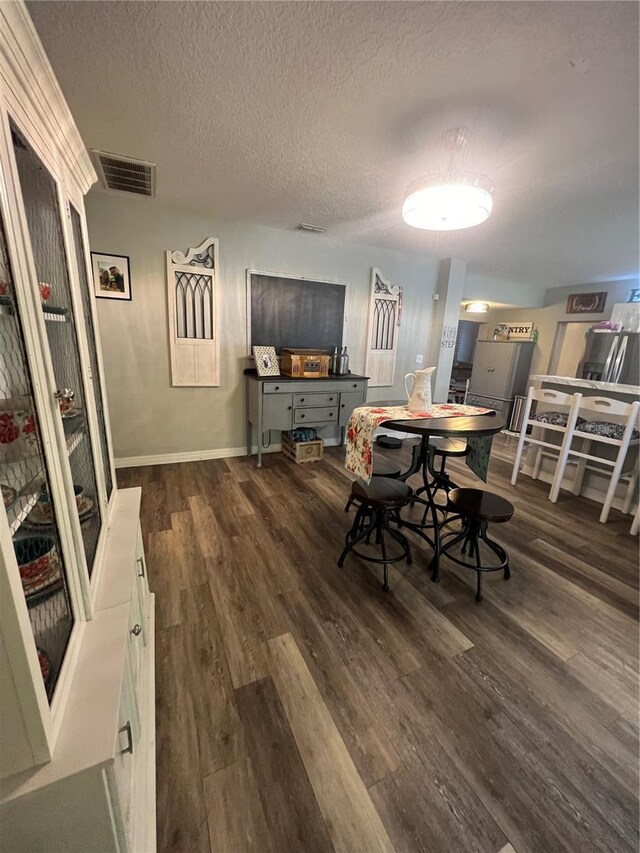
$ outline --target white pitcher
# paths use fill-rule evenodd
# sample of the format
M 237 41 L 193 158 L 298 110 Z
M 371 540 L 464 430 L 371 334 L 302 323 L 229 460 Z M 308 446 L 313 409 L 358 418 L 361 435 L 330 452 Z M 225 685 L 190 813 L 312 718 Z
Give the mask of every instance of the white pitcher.
M 414 412 L 428 411 L 432 407 L 431 384 L 431 374 L 435 371 L 436 367 L 429 367 L 418 371 L 406 374 L 404 378 L 405 389 L 407 394 L 409 411 Z M 407 381 L 409 377 L 413 377 L 414 381 L 411 393 L 407 386 Z

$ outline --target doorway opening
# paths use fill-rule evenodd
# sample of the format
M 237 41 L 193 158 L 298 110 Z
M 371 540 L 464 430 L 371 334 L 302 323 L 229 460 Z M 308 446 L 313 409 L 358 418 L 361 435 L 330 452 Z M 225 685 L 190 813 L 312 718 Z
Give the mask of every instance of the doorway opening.
M 459 320 L 458 325 L 450 383 L 450 389 L 455 392 L 463 392 L 471 375 L 476 345 L 482 323 L 464 320 Z
M 548 368 L 549 375 L 565 376 L 575 378 L 585 349 L 585 336 L 591 327 L 592 322 L 588 321 L 557 322 L 556 333 Z

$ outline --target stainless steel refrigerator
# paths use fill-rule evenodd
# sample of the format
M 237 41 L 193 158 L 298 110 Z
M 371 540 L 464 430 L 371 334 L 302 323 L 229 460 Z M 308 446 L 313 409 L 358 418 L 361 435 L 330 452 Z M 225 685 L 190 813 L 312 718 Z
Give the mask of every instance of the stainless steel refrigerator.
M 640 385 L 640 333 L 634 332 L 622 332 L 596 331 L 592 330 L 585 335 L 585 350 L 576 376 L 580 378 L 632 385 Z

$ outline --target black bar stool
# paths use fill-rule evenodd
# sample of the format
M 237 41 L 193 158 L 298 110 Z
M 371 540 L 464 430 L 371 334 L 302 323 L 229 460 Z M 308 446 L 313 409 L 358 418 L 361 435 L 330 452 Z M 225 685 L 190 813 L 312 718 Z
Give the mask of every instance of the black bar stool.
M 401 474 L 401 467 L 396 463 L 388 460 L 383 457 L 378 457 L 373 460 L 372 471 L 372 477 L 385 477 L 393 479 L 398 479 Z M 348 512 L 352 504 L 358 500 L 354 497 L 352 492 L 345 507 L 345 512 Z
M 431 436 L 428 444 L 433 447 L 434 459 L 440 459 L 440 469 L 433 468 L 433 478 L 430 483 L 434 502 L 438 491 L 444 491 L 447 497 L 451 491 L 457 487 L 446 470 L 446 463 L 449 458 L 460 458 L 466 456 L 469 452 L 469 447 L 464 439 L 451 438 L 444 436 Z M 427 490 L 422 486 L 415 490 L 413 502 Z M 429 509 L 427 505 L 422 520 L 422 525 L 425 525 Z M 446 507 L 438 505 L 441 510 L 445 511 Z
M 477 586 L 476 601 L 482 601 L 482 572 L 503 571 L 505 580 L 510 579 L 509 556 L 501 545 L 488 537 L 487 530 L 489 522 L 502 523 L 511 519 L 514 513 L 514 507 L 509 501 L 493 493 L 471 488 L 455 488 L 449 492 L 447 509 L 452 511 L 462 519 L 462 531 L 451 531 L 441 535 L 441 557 L 447 557 L 458 565 L 475 570 L 477 574 Z M 501 560 L 498 565 L 482 566 L 479 546 L 480 540 Z M 475 564 L 458 558 L 452 555 L 451 550 L 462 541 L 461 553 L 471 559 L 475 557 Z M 435 570 L 434 580 L 439 580 Z
M 363 560 L 383 565 L 384 578 L 383 589 L 388 592 L 388 564 L 406 559 L 408 566 L 412 563 L 410 546 L 407 538 L 389 525 L 390 516 L 409 503 L 412 495 L 412 490 L 408 485 L 396 479 L 376 477 L 368 485 L 362 480 L 355 481 L 352 485 L 350 500 L 358 503 L 358 508 L 353 525 L 345 540 L 345 546 L 338 560 L 338 567 L 342 568 L 347 554 L 352 552 Z M 368 543 L 374 530 L 376 537 L 375 544 L 380 546 L 382 558 L 373 557 L 356 550 L 355 546 L 364 540 Z M 402 553 L 395 557 L 388 557 L 385 539 L 385 534 L 389 535 L 401 545 Z

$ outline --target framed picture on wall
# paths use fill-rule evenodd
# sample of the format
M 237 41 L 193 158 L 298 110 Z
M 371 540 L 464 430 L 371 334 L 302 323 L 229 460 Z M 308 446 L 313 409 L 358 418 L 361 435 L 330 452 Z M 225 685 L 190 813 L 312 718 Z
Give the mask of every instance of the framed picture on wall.
M 124 256 L 91 252 L 92 269 L 95 297 L 130 301 L 132 297 L 129 260 L 129 256 Z
M 607 296 L 607 291 L 590 293 L 573 294 L 568 297 L 566 310 L 566 314 L 577 314 L 584 313 L 595 314 L 602 313 L 605 307 Z

